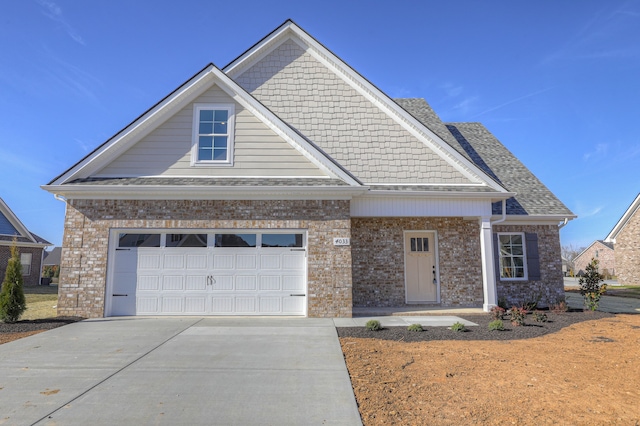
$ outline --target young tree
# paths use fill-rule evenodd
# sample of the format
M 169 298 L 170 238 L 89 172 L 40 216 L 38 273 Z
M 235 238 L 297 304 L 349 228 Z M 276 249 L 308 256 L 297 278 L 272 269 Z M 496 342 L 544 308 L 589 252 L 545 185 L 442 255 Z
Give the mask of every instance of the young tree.
M 586 267 L 586 271 L 583 277 L 579 278 L 580 292 L 584 299 L 585 306 L 592 311 L 596 310 L 602 295 L 606 292 L 607 284 L 601 284 L 603 281 L 602 276 L 598 270 L 598 260 L 593 257 L 591 261 Z
M 9 260 L 4 279 L 0 293 L 0 320 L 9 323 L 15 323 L 26 309 L 26 303 L 23 288 L 22 268 L 20 258 L 15 240 L 11 248 L 11 257 Z

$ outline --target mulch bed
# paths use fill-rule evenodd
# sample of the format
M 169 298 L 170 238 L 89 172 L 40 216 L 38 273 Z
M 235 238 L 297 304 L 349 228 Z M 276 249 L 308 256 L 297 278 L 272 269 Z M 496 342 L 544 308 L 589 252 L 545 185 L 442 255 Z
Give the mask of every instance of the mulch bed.
M 35 331 L 40 331 L 49 330 L 75 322 L 82 320 L 84 318 L 76 317 L 57 317 L 52 318 L 29 320 L 22 320 L 15 323 L 8 323 L 0 322 L 0 333 L 21 333 Z
M 467 326 L 464 332 L 454 332 L 448 327 L 425 327 L 423 332 L 408 331 L 405 327 L 386 327 L 378 331 L 370 331 L 363 327 L 337 327 L 339 337 L 371 338 L 375 339 L 413 342 L 443 340 L 505 340 L 528 339 L 537 337 L 556 332 L 575 323 L 616 316 L 609 313 L 576 310 L 562 313 L 545 312 L 548 318 L 548 322 L 535 322 L 530 314 L 526 317 L 525 326 L 513 326 L 509 321 L 508 316 L 503 319 L 505 331 L 490 331 L 488 325 L 492 320 L 490 314 L 482 315 L 457 315 L 461 318 L 478 324 L 478 326 Z

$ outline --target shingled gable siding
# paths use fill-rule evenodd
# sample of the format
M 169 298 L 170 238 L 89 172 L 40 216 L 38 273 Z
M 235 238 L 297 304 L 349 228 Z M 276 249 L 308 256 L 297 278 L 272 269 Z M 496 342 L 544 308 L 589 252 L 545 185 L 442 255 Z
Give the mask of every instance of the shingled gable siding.
M 524 232 L 528 235 L 533 234 L 537 235 L 538 242 L 539 268 L 539 279 L 534 281 L 501 281 L 498 274 L 497 289 L 498 301 L 510 306 L 515 305 L 519 306 L 527 302 L 539 299 L 539 307 L 544 307 L 564 299 L 564 290 L 559 232 L 558 226 L 554 225 L 495 225 L 493 232 Z
M 616 241 L 614 246 L 617 274 L 618 281 L 622 284 L 627 285 L 640 285 L 640 210 L 639 208 L 616 237 Z
M 112 200 L 70 200 L 67 207 L 60 276 L 58 314 L 96 318 L 104 316 L 105 291 L 109 232 L 110 228 L 171 228 L 280 229 L 306 229 L 308 233 L 308 317 L 350 317 L 352 309 L 351 252 L 349 246 L 333 246 L 333 237 L 350 237 L 350 201 L 168 201 Z
M 482 306 L 483 302 L 482 273 L 480 251 L 480 228 L 478 222 L 455 218 L 352 218 L 353 297 L 355 307 L 389 307 L 405 305 L 404 251 L 403 230 L 428 230 L 437 232 L 440 281 L 441 306 Z
M 410 182 L 469 183 L 468 179 L 423 144 L 366 98 L 360 94 L 292 40 L 288 40 L 236 78 L 237 82 L 285 121 L 299 130 L 359 178 L 368 182 L 384 182 L 392 179 L 396 182 Z

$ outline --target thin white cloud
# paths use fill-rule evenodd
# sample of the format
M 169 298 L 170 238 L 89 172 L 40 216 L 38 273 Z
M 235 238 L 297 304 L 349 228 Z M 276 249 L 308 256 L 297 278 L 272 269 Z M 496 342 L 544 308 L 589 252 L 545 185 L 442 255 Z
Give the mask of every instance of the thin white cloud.
M 463 87 L 459 85 L 455 85 L 451 83 L 446 83 L 440 87 L 446 92 L 447 96 L 452 97 L 457 97 L 461 95 L 463 91 Z
M 76 42 L 84 46 L 86 44 L 83 38 L 78 33 L 66 20 L 63 15 L 62 9 L 54 2 L 50 0 L 36 0 L 42 9 L 42 13 L 47 17 L 53 21 L 59 24 L 69 36 Z
M 34 176 L 44 176 L 49 170 L 45 165 L 40 163 L 39 160 L 34 159 L 31 155 L 24 157 L 18 155 L 10 150 L 6 150 L 0 149 L 0 165 L 6 165 L 2 167 L 6 170 L 14 170 L 27 173 Z M 6 145 L 11 145 L 7 143 Z
M 468 97 L 459 102 L 455 105 L 454 105 L 452 109 L 460 111 L 463 114 L 468 114 L 471 109 L 478 99 L 477 95 L 472 97 Z
M 101 80 L 90 73 L 83 70 L 76 66 L 61 59 L 45 46 L 44 47 L 45 52 L 49 60 L 49 66 L 42 68 L 42 71 L 48 74 L 52 79 L 56 81 L 62 86 L 82 97 L 86 98 L 92 101 L 97 101 L 97 97 L 93 89 L 98 86 L 104 85 Z
M 596 206 L 596 207 L 586 211 L 580 211 L 578 212 L 578 216 L 582 219 L 584 219 L 590 217 L 595 216 L 603 210 L 604 206 Z
M 563 43 L 559 43 L 560 47 L 543 58 L 540 63 L 542 66 L 579 59 L 610 59 L 634 57 L 640 55 L 640 50 L 634 37 L 627 34 L 628 31 L 633 31 L 639 24 L 640 12 L 637 8 L 638 2 L 630 1 L 614 9 L 602 9 L 588 20 L 570 37 Z M 610 44 L 619 46 L 615 49 L 607 49 Z
M 502 103 L 498 105 L 485 110 L 479 113 L 474 115 L 473 118 L 478 117 L 487 113 L 497 110 L 525 99 L 533 97 L 551 90 L 551 88 L 547 88 L 534 92 L 530 93 L 508 101 Z
M 583 154 L 583 159 L 584 161 L 588 161 L 592 158 L 593 158 L 597 161 L 599 160 L 608 153 L 609 149 L 609 144 L 604 143 L 601 143 L 597 144 L 594 150 L 590 152 Z

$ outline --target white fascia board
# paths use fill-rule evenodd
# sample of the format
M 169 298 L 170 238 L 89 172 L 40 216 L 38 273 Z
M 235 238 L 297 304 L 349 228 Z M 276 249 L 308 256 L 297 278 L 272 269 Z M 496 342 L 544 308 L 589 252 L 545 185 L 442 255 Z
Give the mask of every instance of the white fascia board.
M 445 198 L 457 198 L 480 199 L 490 199 L 493 201 L 499 201 L 513 197 L 517 194 L 513 192 L 476 192 L 452 191 L 448 192 L 436 191 L 402 191 L 380 190 L 371 190 L 367 192 L 367 197 L 402 197 Z
M 611 242 L 615 243 L 617 236 L 634 214 L 636 210 L 640 209 L 640 193 L 638 195 L 613 228 L 604 240 L 606 242 Z
M 21 234 L 18 236 L 24 237 L 30 239 L 33 243 L 37 244 L 37 241 L 35 239 L 25 226 L 2 199 L 0 197 L 0 210 L 13 226 Z
M 51 246 L 54 244 L 46 244 L 35 242 L 17 242 L 16 245 L 17 247 L 32 248 L 41 248 L 43 249 L 49 246 Z M 0 246 L 13 246 L 13 241 L 9 241 L 1 240 L 0 242 Z
M 366 98 L 433 151 L 439 153 L 457 170 L 470 180 L 480 182 L 500 192 L 508 191 L 489 176 L 424 125 L 404 110 L 385 94 L 364 78 L 334 54 L 299 27 L 295 23 L 288 21 L 240 57 L 226 67 L 223 71 L 234 78 L 272 51 L 279 39 L 289 38 L 330 69 L 346 83 Z
M 305 157 L 324 172 L 332 176 L 340 179 L 352 186 L 360 186 L 361 184 L 348 173 L 330 160 L 314 146 L 299 135 L 271 111 L 263 105 L 236 83 L 232 79 L 217 68 L 213 68 L 211 72 L 223 83 L 218 86 L 237 102 L 267 125 L 272 130 L 287 142 Z
M 164 186 L 146 185 L 142 186 L 128 185 L 119 186 L 113 185 L 100 186 L 80 185 L 68 185 L 45 185 L 41 188 L 56 195 L 65 197 L 67 199 L 111 199 L 134 200 L 256 200 L 291 199 L 346 200 L 362 194 L 368 188 L 362 187 L 339 186 L 331 187 L 297 187 L 275 186 L 256 187 L 184 186 Z
M 184 85 L 181 89 L 177 90 L 118 133 L 96 150 L 56 179 L 50 185 L 59 185 L 77 178 L 87 177 L 102 168 L 135 143 L 155 129 L 155 124 L 160 122 L 171 113 L 179 110 L 199 95 L 201 91 L 210 81 L 210 70 L 216 67 L 209 65 Z
M 571 220 L 578 216 L 572 215 L 569 216 L 565 215 L 507 215 L 505 221 L 497 224 L 495 226 L 506 225 L 557 225 L 566 219 Z M 492 216 L 492 221 L 503 218 L 501 215 Z

